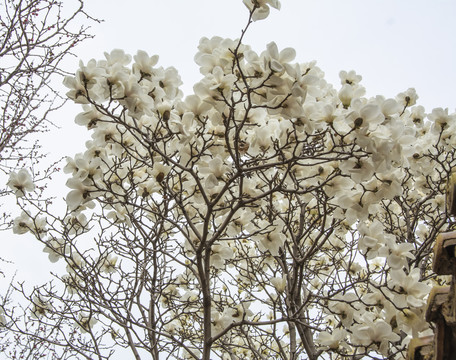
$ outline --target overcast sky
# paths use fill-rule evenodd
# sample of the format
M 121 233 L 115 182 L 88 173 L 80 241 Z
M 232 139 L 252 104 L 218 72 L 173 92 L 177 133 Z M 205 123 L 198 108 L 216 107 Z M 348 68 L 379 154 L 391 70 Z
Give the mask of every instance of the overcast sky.
M 260 53 L 268 42 L 275 41 L 279 48 L 294 47 L 297 53 L 297 62 L 316 60 L 319 67 L 326 73 L 328 81 L 339 87 L 338 74 L 340 70 L 354 70 L 363 77 L 368 96 L 382 95 L 393 98 L 398 92 L 414 87 L 420 97 L 418 103 L 424 105 L 429 113 L 433 107 L 448 107 L 452 113 L 456 107 L 456 0 L 282 0 L 282 11 L 272 10 L 269 18 L 252 25 L 244 41 Z M 248 11 L 240 0 L 88 0 L 86 5 L 88 13 L 105 20 L 102 24 L 94 26 L 92 32 L 97 36 L 76 49 L 78 55 L 85 62 L 92 58 L 101 59 L 104 51 L 120 48 L 132 54 L 141 49 L 160 56 L 159 65 L 176 67 L 184 82 L 183 91 L 188 95 L 200 75 L 193 59 L 200 38 L 216 36 L 238 38 L 247 20 Z M 19 237 L 3 234 L 4 247 L 0 256 L 14 261 L 15 265 L 7 266 L 10 276 L 12 269 L 19 268 L 18 279 L 33 277 L 39 283 L 44 282 L 49 271 L 46 254 L 41 252 L 43 247 L 27 236 Z M 61 128 L 50 133 L 45 144 L 52 144 L 50 160 L 83 151 L 88 135 L 83 129 L 76 129 L 73 122 L 79 108 L 68 104 L 55 118 Z M 69 63 L 75 70 L 79 61 L 75 59 Z M 59 188 L 63 180 L 59 184 L 51 184 L 53 188 Z M 57 265 L 51 264 L 51 269 L 55 271 Z
M 297 61 L 304 62 L 315 60 L 326 74 L 330 82 L 337 82 L 339 70 L 354 70 L 362 75 L 369 95 L 393 96 L 409 87 L 415 87 L 425 107 L 456 107 L 456 70 L 456 2 L 452 0 L 282 0 L 281 11 L 272 10 L 269 18 L 255 23 L 249 30 L 245 41 L 258 51 L 262 51 L 267 43 L 275 41 L 280 48 L 293 47 L 297 50 Z M 86 4 L 89 13 L 106 20 L 94 29 L 97 37 L 78 50 L 82 59 L 102 58 L 104 51 L 120 48 L 133 54 L 139 49 L 159 55 L 163 65 L 177 67 L 184 81 L 184 90 L 190 91 L 200 75 L 193 59 L 199 39 L 203 36 L 210 37 L 215 35 L 237 39 L 247 20 L 247 10 L 241 0 L 111 0 L 91 0 Z

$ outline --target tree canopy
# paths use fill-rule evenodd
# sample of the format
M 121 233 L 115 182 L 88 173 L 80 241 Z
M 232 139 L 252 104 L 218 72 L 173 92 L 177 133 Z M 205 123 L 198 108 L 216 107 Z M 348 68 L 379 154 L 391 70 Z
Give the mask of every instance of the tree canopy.
M 435 234 L 452 226 L 444 205 L 445 183 L 455 165 L 456 115 L 438 107 L 427 114 L 411 88 L 393 97 L 366 97 L 361 76 L 352 71 L 340 73 L 340 86 L 329 85 L 315 62 L 295 63 L 295 50 L 270 43 L 262 53 L 256 53 L 242 39 L 254 21 L 266 19 L 271 8 L 281 8 L 278 0 L 244 0 L 250 17 L 240 39 L 202 38 L 195 59 L 203 76 L 190 95 L 184 97 L 177 69 L 158 67 L 158 57 L 139 50 L 133 57 L 118 49 L 105 54 L 105 59 L 82 63 L 75 75 L 65 78 L 69 98 L 84 108 L 75 121 L 90 132 L 85 151 L 67 159 L 65 170 L 69 175 L 66 214 L 54 214 L 51 204 L 41 202 L 26 171 L 12 172 L 9 182 L 22 210 L 13 227 L 15 233 L 31 233 L 42 243 L 52 262 L 63 262 L 68 270 L 26 296 L 31 301 L 29 325 L 35 322 L 42 332 L 29 331 L 12 310 L 3 305 L 1 322 L 9 332 L 51 343 L 57 354 L 102 359 L 113 357 L 117 348 L 127 348 L 134 358 L 235 359 L 318 359 L 403 358 L 411 336 L 433 333 L 422 315 L 431 284 L 445 282 L 431 273 L 430 256 Z

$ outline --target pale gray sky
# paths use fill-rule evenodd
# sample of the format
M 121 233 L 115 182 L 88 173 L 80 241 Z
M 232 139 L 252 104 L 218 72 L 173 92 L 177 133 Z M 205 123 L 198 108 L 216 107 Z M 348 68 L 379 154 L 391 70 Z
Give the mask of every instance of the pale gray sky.
M 415 87 L 425 107 L 456 107 L 456 72 L 454 68 L 456 64 L 456 2 L 452 0 L 282 0 L 282 8 L 279 12 L 273 9 L 268 19 L 256 22 L 250 29 L 245 42 L 261 52 L 270 41 L 275 41 L 280 48 L 293 47 L 297 50 L 297 60 L 301 62 L 316 60 L 331 82 L 338 81 L 338 71 L 353 69 L 362 75 L 369 95 L 393 96 L 409 87 Z M 160 56 L 161 64 L 176 67 L 184 80 L 184 89 L 189 91 L 199 75 L 193 59 L 200 37 L 218 35 L 224 37 L 237 38 L 247 19 L 247 11 L 241 0 L 110 0 L 89 0 L 87 7 L 90 13 L 106 20 L 94 29 L 97 37 L 78 50 L 82 59 L 101 58 L 104 52 L 116 48 L 121 48 L 130 53 L 135 53 L 138 48 Z

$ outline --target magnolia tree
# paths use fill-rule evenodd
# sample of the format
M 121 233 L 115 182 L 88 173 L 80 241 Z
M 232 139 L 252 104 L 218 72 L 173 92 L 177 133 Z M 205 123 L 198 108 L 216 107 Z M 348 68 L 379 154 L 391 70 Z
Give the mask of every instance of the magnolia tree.
M 69 175 L 66 213 L 59 216 L 32 191 L 29 182 L 12 174 L 9 186 L 16 192 L 22 213 L 14 222 L 14 233 L 32 233 L 42 244 L 51 261 L 66 264 L 66 273 L 55 274 L 54 281 L 25 294 L 30 301 L 27 326 L 42 326 L 42 335 L 32 337 L 42 342 L 52 338 L 54 348 L 68 357 L 108 359 L 119 348 L 126 348 L 135 359 L 320 359 L 403 358 L 410 337 L 432 333 L 423 315 L 427 295 L 435 279 L 429 267 L 434 235 L 450 226 L 444 207 L 444 185 L 455 163 L 456 115 L 439 108 L 428 114 L 416 103 L 417 95 L 412 88 L 390 99 L 382 96 L 367 98 L 359 74 L 341 71 L 341 85 L 336 89 L 324 80 L 324 73 L 313 63 L 294 63 L 295 51 L 290 48 L 281 50 L 272 42 L 258 55 L 242 39 L 251 22 L 268 17 L 269 7 L 280 8 L 277 0 L 244 0 L 251 15 L 240 39 L 202 38 L 195 58 L 203 78 L 194 87 L 194 94 L 183 97 L 177 70 L 157 66 L 158 57 L 140 51 L 132 58 L 120 50 L 111 51 L 103 61 L 91 60 L 64 82 L 70 89 L 68 96 L 84 108 L 75 120 L 92 134 L 84 152 L 69 158 L 65 170 Z M 13 334 L 28 334 L 14 310 L 3 308 L 2 323 Z
M 0 0 L 0 174 L 7 174 L 12 171 L 28 166 L 34 166 L 44 155 L 37 140 L 40 134 L 46 132 L 51 124 L 50 114 L 61 107 L 65 101 L 56 91 L 57 85 L 55 80 L 66 74 L 62 61 L 73 53 L 74 47 L 90 37 L 86 23 L 95 20 L 85 13 L 82 0 L 65 1 L 65 7 L 62 2 L 51 0 Z M 41 173 L 36 173 L 38 179 L 47 177 L 55 170 L 52 166 L 45 170 L 41 169 Z M 0 222 L 2 228 L 10 226 L 10 219 L 4 213 Z M 22 171 L 18 176 L 21 183 L 28 175 Z M 9 191 L 2 186 L 0 193 L 2 197 Z
M 60 62 L 71 53 L 75 46 L 91 36 L 86 25 L 81 25 L 81 20 L 92 19 L 84 12 L 82 0 L 75 1 L 70 5 L 64 7 L 62 3 L 54 0 L 2 0 L 0 4 L 0 77 L 1 128 L 0 137 L 0 171 L 23 166 L 26 159 L 39 159 L 36 143 L 28 142 L 32 134 L 45 132 L 49 123 L 48 114 L 62 105 L 61 98 L 49 82 L 56 76 L 65 74 Z
M 61 1 L 47 0 L 0 0 L 0 7 L 0 177 L 11 172 L 10 183 L 16 195 L 22 195 L 35 189 L 40 190 L 40 186 L 35 186 L 29 173 L 22 168 L 29 167 L 36 169 L 37 164 L 45 156 L 38 141 L 40 135 L 47 131 L 52 124 L 50 114 L 61 107 L 66 101 L 57 91 L 58 84 L 56 80 L 68 74 L 62 61 L 72 55 L 77 44 L 93 36 L 88 31 L 88 22 L 97 21 L 85 13 L 82 0 L 66 1 L 64 6 Z M 0 192 L 2 210 L 0 214 L 0 229 L 4 230 L 12 226 L 9 210 L 4 202 L 9 200 L 5 197 L 11 192 L 2 181 Z M 10 343 L 17 351 L 17 358 L 26 357 L 30 349 L 42 349 L 34 342 L 17 335 Z M 55 166 L 50 166 L 46 169 L 40 164 L 40 171 L 34 171 L 35 179 L 43 187 L 41 180 L 49 177 L 55 170 Z M 4 354 L 10 342 L 4 340 L 4 331 L 0 327 L 0 353 Z M 11 298 L 9 290 L 0 300 L 0 305 L 4 306 Z M 8 260 L 0 256 L 0 276 L 4 278 L 3 267 Z M 20 190 L 14 184 L 21 186 Z

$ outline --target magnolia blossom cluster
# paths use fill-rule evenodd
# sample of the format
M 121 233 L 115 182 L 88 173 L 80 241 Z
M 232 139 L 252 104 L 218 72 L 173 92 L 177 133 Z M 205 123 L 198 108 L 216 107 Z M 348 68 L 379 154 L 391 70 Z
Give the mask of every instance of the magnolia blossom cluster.
M 17 197 L 23 197 L 28 192 L 32 192 L 35 188 L 32 178 L 28 171 L 25 169 L 20 169 L 17 173 L 14 171 L 10 173 L 8 182 L 7 183 L 8 187 L 12 190 Z
M 376 353 L 391 358 L 400 358 L 411 336 L 430 332 L 422 316 L 431 281 L 427 261 L 434 233 L 445 228 L 443 182 L 455 164 L 454 156 L 456 115 L 439 108 L 428 114 L 416 103 L 417 95 L 411 88 L 393 97 L 365 97 L 361 76 L 352 71 L 340 73 L 341 85 L 336 88 L 326 82 L 315 62 L 297 63 L 293 48 L 280 49 L 272 42 L 259 54 L 240 41 L 215 37 L 201 39 L 195 59 L 203 78 L 194 86 L 194 94 L 184 97 L 179 87 L 181 81 L 176 69 L 157 67 L 158 58 L 140 50 L 133 58 L 119 49 L 105 54 L 105 60 L 82 62 L 75 76 L 66 78 L 70 98 L 84 107 L 75 120 L 91 133 L 85 151 L 68 159 L 65 172 L 69 174 L 68 213 L 61 219 L 47 214 L 48 231 L 40 219 L 25 213 L 15 221 L 16 233 L 33 232 L 44 242 L 51 261 L 65 260 L 69 273 L 63 277 L 69 296 L 89 300 L 96 283 L 101 293 L 107 278 L 113 281 L 106 291 L 115 291 L 110 300 L 115 316 L 97 300 L 90 304 L 91 316 L 79 320 L 81 330 L 89 331 L 104 319 L 119 319 L 122 295 L 131 296 L 134 284 L 143 281 L 153 300 L 146 302 L 159 317 L 155 319 L 156 341 L 180 347 L 183 358 L 198 358 L 209 350 L 224 358 L 258 358 L 258 354 L 280 359 L 287 353 L 306 353 L 311 359 L 326 351 L 345 357 Z M 92 254 L 77 250 L 77 243 L 97 220 L 101 235 Z M 267 16 L 270 6 L 278 8 L 278 1 L 244 1 L 256 21 Z M 9 182 L 20 193 L 32 187 L 16 175 Z M 122 319 L 116 324 L 132 337 Z M 48 308 L 40 302 L 35 313 Z M 138 317 L 145 305 L 138 304 Z M 57 229 L 57 219 L 64 230 Z
M 269 15 L 270 11 L 269 6 L 271 6 L 276 9 L 280 9 L 281 5 L 278 0 L 243 0 L 243 2 L 250 11 L 252 15 L 252 20 L 255 21 L 265 19 Z

